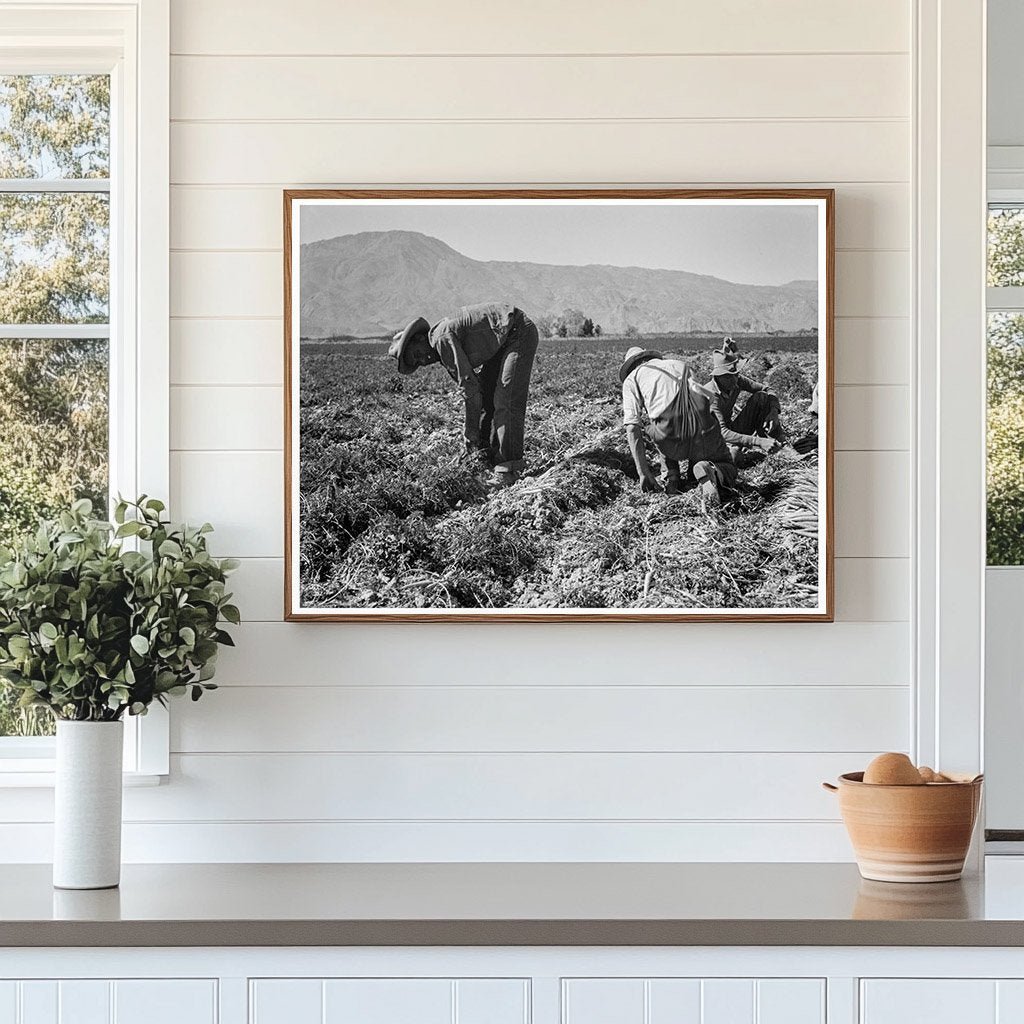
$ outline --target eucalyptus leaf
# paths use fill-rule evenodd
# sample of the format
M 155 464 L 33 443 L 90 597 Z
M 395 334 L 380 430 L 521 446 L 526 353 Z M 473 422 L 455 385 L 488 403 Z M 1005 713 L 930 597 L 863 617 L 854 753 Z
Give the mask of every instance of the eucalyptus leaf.
M 0 548 L 0 676 L 20 693 L 23 706 L 47 706 L 55 716 L 80 720 L 116 720 L 126 713 L 143 714 L 154 699 L 166 704 L 167 693 L 201 695 L 214 671 L 218 647 L 232 641 L 221 625 L 241 620 L 235 606 L 225 604 L 226 576 L 238 562 L 212 558 L 206 546 L 207 524 L 197 529 L 173 524 L 164 516 L 163 502 L 145 497 L 135 501 L 118 500 L 113 515 L 115 526 L 94 518 L 91 504 L 80 500 L 51 520 L 44 520 L 9 550 Z M 124 550 L 123 542 L 138 537 L 141 550 Z

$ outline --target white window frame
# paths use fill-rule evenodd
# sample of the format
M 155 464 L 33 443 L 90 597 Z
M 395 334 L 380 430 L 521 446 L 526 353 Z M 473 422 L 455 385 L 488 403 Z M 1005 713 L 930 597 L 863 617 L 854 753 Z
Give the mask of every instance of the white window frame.
M 986 846 L 986 853 L 1020 855 L 1023 846 L 1021 837 L 1024 826 L 1024 798 L 1020 794 L 1020 729 L 1023 725 L 1016 665 L 1019 652 L 1016 634 L 1008 635 L 1000 632 L 1005 626 L 1004 610 L 999 603 L 999 596 L 1017 598 L 1024 590 L 1024 566 L 993 565 L 986 568 L 986 575 L 997 596 L 992 612 L 994 625 L 987 630 L 989 670 L 986 675 L 987 730 L 986 735 L 991 813 L 986 821 L 991 837 Z M 1024 207 L 1024 149 L 1016 147 L 1000 147 L 989 150 L 988 183 L 988 207 Z M 1024 314 L 1024 287 L 990 287 L 986 289 L 986 314 L 1002 312 Z M 1008 660 L 1014 663 L 1014 671 L 1008 671 Z
M 914 548 L 915 565 L 914 730 L 910 746 L 917 763 L 977 772 L 983 768 L 985 517 L 985 285 L 986 200 L 985 159 L 986 5 L 975 0 L 918 0 L 915 6 L 914 323 L 916 342 L 913 469 L 915 485 Z
M 169 0 L 124 0 L 112 3 L 93 0 L 0 1 L 0 74 L 103 73 L 111 76 L 110 381 L 110 493 L 149 494 L 168 502 L 169 489 Z M 129 780 L 148 782 L 169 772 L 169 724 L 167 712 L 155 704 L 146 716 L 126 717 L 124 770 Z M 0 787 L 14 785 L 47 786 L 53 783 L 54 755 L 52 738 L 0 738 Z M 0 325 L 0 336 L 28 336 L 26 329 Z M 64 326 L 58 330 L 62 337 L 85 336 Z M 37 191 L 54 190 L 62 185 L 32 184 Z

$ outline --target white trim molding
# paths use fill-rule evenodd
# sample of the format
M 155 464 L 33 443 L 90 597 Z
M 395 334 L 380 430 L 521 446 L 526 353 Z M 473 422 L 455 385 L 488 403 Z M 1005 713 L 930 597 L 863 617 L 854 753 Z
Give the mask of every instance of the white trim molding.
M 132 496 L 142 493 L 168 500 L 170 491 L 169 418 L 169 0 L 125 0 L 115 3 L 81 0 L 36 0 L 16 3 L 0 0 L 0 73 L 110 73 L 112 112 L 110 181 L 43 183 L 43 189 L 82 190 L 109 188 L 111 196 L 111 295 L 109 328 L 40 330 L 37 334 L 16 325 L 0 325 L 0 336 L 111 337 L 110 468 L 112 492 Z M 169 772 L 169 729 L 167 712 L 155 707 L 149 716 L 129 718 L 125 736 L 125 771 L 158 776 Z M 28 767 L 12 745 L 9 751 L 0 749 L 0 771 L 9 785 L 19 775 L 29 775 L 33 785 L 51 781 L 51 766 L 38 755 Z
M 983 739 L 985 512 L 985 268 L 986 213 L 985 134 L 986 8 L 984 0 L 918 0 L 915 150 L 915 309 L 917 344 L 916 535 L 916 755 L 920 763 L 969 771 L 982 769 Z

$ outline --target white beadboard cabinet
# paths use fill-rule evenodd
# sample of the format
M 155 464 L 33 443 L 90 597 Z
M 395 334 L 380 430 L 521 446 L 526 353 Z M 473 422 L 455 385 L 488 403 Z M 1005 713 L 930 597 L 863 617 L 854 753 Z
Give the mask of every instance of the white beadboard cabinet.
M 218 1024 L 217 981 L 213 979 L 91 979 L 0 980 L 0 1024 Z
M 695 947 L 487 947 L 331 948 L 0 949 L 0 1024 L 1020 1024 L 1024 1019 L 1024 961 L 1019 948 Z

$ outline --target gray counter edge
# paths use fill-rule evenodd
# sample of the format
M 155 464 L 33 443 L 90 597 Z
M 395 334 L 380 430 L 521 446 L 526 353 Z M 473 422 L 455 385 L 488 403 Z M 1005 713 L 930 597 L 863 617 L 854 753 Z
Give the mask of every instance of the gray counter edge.
M 255 921 L 61 921 L 5 922 L 0 925 L 0 947 L 186 947 L 407 946 L 763 946 L 815 946 L 1024 947 L 1024 922 L 961 920 L 922 921 L 698 920 L 473 920 L 345 921 L 293 920 Z

